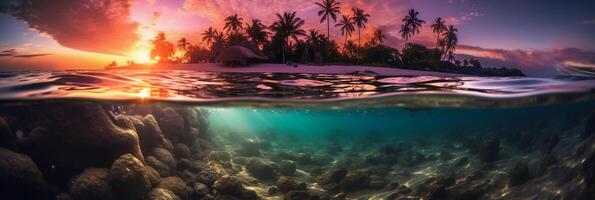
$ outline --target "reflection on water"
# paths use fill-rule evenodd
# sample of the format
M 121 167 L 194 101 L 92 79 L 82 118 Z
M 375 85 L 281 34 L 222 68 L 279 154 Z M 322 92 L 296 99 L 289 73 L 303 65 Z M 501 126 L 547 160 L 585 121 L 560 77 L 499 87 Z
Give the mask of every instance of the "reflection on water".
M 142 71 L 123 70 L 119 71 L 81 71 L 2 73 L 0 77 L 0 100 L 26 100 L 52 98 L 82 98 L 120 100 L 158 100 L 191 102 L 196 103 L 223 100 L 268 100 L 291 101 L 344 100 L 353 97 L 365 97 L 410 96 L 405 99 L 418 95 L 438 95 L 434 104 L 450 106 L 451 99 L 441 100 L 452 96 L 483 97 L 503 99 L 559 94 L 557 93 L 573 94 L 575 98 L 590 96 L 595 85 L 595 80 L 586 79 L 580 80 L 569 80 L 519 77 L 503 78 L 471 77 L 441 77 L 427 76 L 395 77 L 360 75 L 304 74 L 240 73 L 219 73 L 175 70 L 167 71 Z M 403 105 L 409 103 L 399 98 L 389 98 L 393 105 Z M 466 100 L 467 106 L 477 106 L 475 102 Z
M 243 73 L 214 73 L 187 71 L 68 71 L 52 72 L 0 73 L 0 199 L 270 199 L 544 199 L 595 199 L 595 100 L 593 96 L 594 80 L 569 78 L 559 79 L 413 76 L 409 77 L 394 77 L 359 75 Z

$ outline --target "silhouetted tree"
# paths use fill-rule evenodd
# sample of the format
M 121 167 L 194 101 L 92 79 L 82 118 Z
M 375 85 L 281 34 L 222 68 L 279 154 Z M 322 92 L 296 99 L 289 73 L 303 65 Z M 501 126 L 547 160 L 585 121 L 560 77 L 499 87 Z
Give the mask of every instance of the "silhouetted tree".
M 477 60 L 472 58 L 470 58 L 469 62 L 472 66 L 472 67 L 476 68 L 481 69 L 482 67 L 481 63 Z
M 217 34 L 217 30 L 212 28 L 213 27 L 210 27 L 202 33 L 202 42 L 206 42 L 209 47 L 213 42 L 214 41 Z
M 337 14 L 340 14 L 340 3 L 335 1 L 336 0 L 323 0 L 320 4 L 319 2 L 315 3 L 320 9 L 317 16 L 321 16 L 320 24 L 321 22 L 322 24 L 325 20 L 327 23 L 327 36 L 330 40 L 330 19 L 331 19 L 335 22 L 336 22 Z
M 262 24 L 261 20 L 257 19 L 252 19 L 251 24 L 246 24 L 246 30 L 245 30 L 248 37 L 258 45 L 264 44 L 264 43 L 268 41 L 268 38 L 270 34 L 271 33 L 267 31 L 267 27 L 266 26 Z
M 386 40 L 386 35 L 384 35 L 383 31 L 380 29 L 379 29 L 375 30 L 375 31 L 371 41 L 373 45 L 382 44 L 383 44 L 384 40 L 385 38 Z
M 179 58 L 178 57 L 178 61 L 182 62 L 188 58 L 188 53 L 187 55 L 188 49 L 188 48 L 190 45 L 190 44 L 185 37 L 183 37 L 177 41 L 177 45 L 178 49 L 179 50 L 181 54 Z
M 404 43 L 407 43 L 410 38 L 416 34 L 418 34 L 421 27 L 425 22 L 425 21 L 418 18 L 419 12 L 418 12 L 413 9 L 411 9 L 406 16 L 402 19 L 401 33 L 406 42 Z
M 443 35 L 440 46 L 442 47 L 443 58 L 444 60 L 444 56 L 448 61 L 450 61 L 454 60 L 454 52 L 456 48 L 458 42 L 458 38 L 456 32 L 458 31 L 455 27 L 451 25 Z
M 437 34 L 436 49 L 440 44 L 441 36 L 443 32 L 447 31 L 448 28 L 447 27 L 444 20 L 440 17 L 437 17 L 431 26 L 433 33 Z
M 348 36 L 351 36 L 352 32 L 356 30 L 355 29 L 354 23 L 351 18 L 347 15 L 342 15 L 342 18 L 339 23 L 334 26 L 339 27 L 340 27 L 341 33 L 345 38 L 344 41 L 344 46 L 343 44 L 344 50 L 347 43 L 347 40 Z
M 352 19 L 355 24 L 358 28 L 358 45 L 361 45 L 361 28 L 365 28 L 370 16 L 369 14 L 364 13 L 364 10 L 357 8 L 352 8 L 353 15 Z
M 270 29 L 274 32 L 277 38 L 282 40 L 282 54 L 283 58 L 282 62 L 284 63 L 286 62 L 285 53 L 289 45 L 289 40 L 292 39 L 296 41 L 298 40 L 298 36 L 302 36 L 305 35 L 305 31 L 301 28 L 305 22 L 300 18 L 296 16 L 296 12 L 286 12 L 282 15 L 277 12 L 277 20 L 271 25 Z
M 237 13 L 233 15 L 229 16 L 225 19 L 224 31 L 225 29 L 228 34 L 231 30 L 232 31 L 235 33 L 239 32 L 243 27 L 243 21 L 242 23 L 243 18 L 238 17 Z
M 440 50 L 436 49 L 430 49 L 422 45 L 413 43 L 408 43 L 403 50 L 403 54 L 401 58 L 404 64 L 410 67 L 421 68 L 436 68 L 441 62 L 441 54 Z
M 153 44 L 153 48 L 150 53 L 150 57 L 154 60 L 159 60 L 157 61 L 162 63 L 166 62 L 169 62 L 170 60 L 169 58 L 174 54 L 175 50 L 174 45 L 166 40 L 166 36 L 164 32 L 159 32 L 154 38 L 152 42 Z

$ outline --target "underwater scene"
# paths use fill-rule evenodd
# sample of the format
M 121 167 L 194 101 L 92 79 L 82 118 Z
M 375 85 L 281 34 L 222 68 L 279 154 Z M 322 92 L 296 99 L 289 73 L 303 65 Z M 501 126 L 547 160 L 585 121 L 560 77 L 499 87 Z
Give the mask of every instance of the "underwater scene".
M 562 77 L 553 79 L 528 78 L 444 77 L 388 77 L 359 74 L 348 75 L 249 73 L 245 74 L 180 71 L 161 72 L 99 71 L 62 71 L 58 72 L 20 72 L 0 74 L 0 189 L 4 199 L 255 199 L 571 199 L 593 199 L 595 192 L 595 85 L 591 79 Z

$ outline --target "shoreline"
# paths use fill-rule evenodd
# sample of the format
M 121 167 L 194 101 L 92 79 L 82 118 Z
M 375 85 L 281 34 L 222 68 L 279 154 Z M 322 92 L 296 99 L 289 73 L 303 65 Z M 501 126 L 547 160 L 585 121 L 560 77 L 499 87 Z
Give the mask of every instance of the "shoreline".
M 356 72 L 364 73 L 370 71 L 382 76 L 428 76 L 451 77 L 470 76 L 463 74 L 452 73 L 429 71 L 415 70 L 407 69 L 382 67 L 364 66 L 324 65 L 326 66 L 310 65 L 299 65 L 295 67 L 284 64 L 255 64 L 244 67 L 229 67 L 216 63 L 195 63 L 191 64 L 155 64 L 152 69 L 186 70 L 192 70 L 210 72 L 221 72 L 244 73 L 299 73 L 322 74 L 348 74 Z M 125 66 L 125 67 L 115 69 L 132 69 L 137 68 L 132 66 Z M 142 67 L 146 65 L 138 65 Z

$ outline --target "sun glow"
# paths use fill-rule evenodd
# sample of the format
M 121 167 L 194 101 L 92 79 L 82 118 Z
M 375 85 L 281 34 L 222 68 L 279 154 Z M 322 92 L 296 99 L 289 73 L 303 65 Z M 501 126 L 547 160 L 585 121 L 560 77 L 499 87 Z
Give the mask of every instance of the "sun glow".
M 151 42 L 153 38 L 157 33 L 154 29 L 149 27 L 150 26 L 141 26 L 137 31 L 137 35 L 139 36 L 139 40 L 135 44 L 132 49 L 128 54 L 129 59 L 137 64 L 154 64 L 156 60 L 152 60 L 150 56 L 151 49 L 153 48 L 153 44 Z

